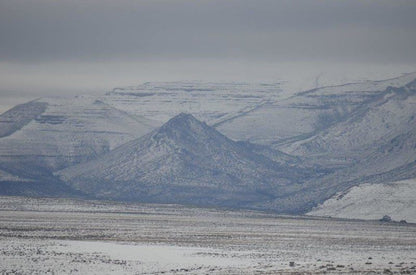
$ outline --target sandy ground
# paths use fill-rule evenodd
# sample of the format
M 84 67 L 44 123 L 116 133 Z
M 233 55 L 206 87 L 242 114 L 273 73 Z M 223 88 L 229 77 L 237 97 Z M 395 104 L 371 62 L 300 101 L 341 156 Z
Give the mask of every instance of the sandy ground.
M 127 204 L 106 202 L 53 199 L 31 199 L 15 197 L 0 197 L 0 274 L 214 274 L 281 274 L 342 273 L 347 274 L 386 273 L 416 273 L 416 224 L 383 223 L 375 221 L 359 221 L 305 217 L 280 216 L 250 211 L 234 211 L 185 207 L 173 205 Z

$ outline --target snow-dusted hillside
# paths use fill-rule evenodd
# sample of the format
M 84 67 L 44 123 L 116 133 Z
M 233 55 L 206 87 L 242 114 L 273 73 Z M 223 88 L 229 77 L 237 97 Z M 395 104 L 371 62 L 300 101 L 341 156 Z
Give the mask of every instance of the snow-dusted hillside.
M 73 164 L 91 159 L 126 142 L 149 132 L 154 128 L 152 120 L 131 115 L 107 105 L 91 97 L 77 97 L 68 99 L 62 98 L 43 98 L 16 107 L 0 116 L 0 123 L 3 136 L 0 140 L 0 168 L 11 174 L 29 177 L 69 166 Z
M 330 190 L 329 186 L 335 186 L 340 191 L 363 182 L 379 182 L 394 181 L 409 178 L 416 177 L 416 80 L 400 88 L 388 87 L 385 91 L 378 93 L 377 97 L 361 107 L 345 119 L 307 139 L 278 147 L 288 153 L 301 156 L 309 162 L 328 167 L 343 168 L 321 179 L 321 185 Z
M 347 191 L 338 193 L 331 198 L 308 213 L 308 215 L 319 216 L 328 216 L 341 218 L 362 219 L 376 220 L 381 219 L 384 215 L 388 215 L 395 221 L 405 220 L 408 222 L 416 223 L 416 179 L 407 180 L 382 184 L 370 184 L 366 183 L 353 187 Z
M 397 78 L 381 81 L 367 81 L 360 83 L 355 83 L 329 87 L 320 88 L 298 93 L 288 97 L 275 98 L 260 106 L 239 116 L 234 117 L 215 125 L 217 129 L 232 139 L 243 140 L 248 140 L 255 143 L 259 143 L 273 146 L 279 149 L 285 149 L 285 146 L 299 140 L 301 141 L 307 138 L 315 135 L 334 125 L 347 119 L 354 114 L 360 113 L 362 108 L 366 108 L 367 104 L 372 104 L 373 101 L 377 101 L 388 87 L 402 87 L 416 79 L 416 73 L 411 74 L 407 74 Z
M 62 179 L 71 183 L 77 190 L 103 198 L 132 200 L 156 202 L 183 203 L 199 205 L 244 207 L 248 207 L 253 202 L 261 202 L 273 199 L 287 186 L 295 182 L 305 175 L 300 170 L 288 165 L 281 165 L 262 155 L 253 152 L 252 148 L 243 143 L 234 142 L 221 134 L 211 127 L 199 121 L 189 114 L 179 114 L 157 130 L 138 139 L 121 146 L 98 159 L 81 165 L 71 167 L 59 172 Z
M 47 104 L 43 102 L 29 102 L 27 103 L 18 105 L 4 113 L 0 117 L 0 138 L 8 136 L 19 130 L 25 126 L 29 123 L 39 115 L 45 111 Z
M 416 113 L 416 81 L 413 81 L 401 87 L 397 88 L 390 87 L 375 94 L 369 101 L 362 104 L 352 112 L 345 119 L 334 124 L 330 127 L 308 139 L 293 143 L 286 147 L 286 151 L 298 155 L 304 155 L 318 153 L 328 153 L 334 155 L 352 156 L 358 152 L 360 155 L 362 148 L 371 146 L 376 147 L 399 134 L 405 133 L 410 129 L 414 128 Z
M 187 203 L 207 205 L 241 206 L 290 213 L 304 212 L 340 192 L 362 183 L 385 183 L 416 177 L 416 73 L 382 81 L 369 81 L 326 87 L 295 93 L 282 90 L 283 83 L 267 84 L 218 83 L 185 82 L 146 83 L 137 87 L 118 88 L 100 97 L 44 98 L 17 106 L 0 116 L 0 184 L 0 193 L 19 194 L 24 191 L 42 188 L 41 182 L 53 182 L 52 191 L 58 186 L 69 183 L 91 196 L 148 201 Z M 63 169 L 59 174 L 64 181 L 59 181 L 54 173 Z M 171 119 L 182 112 L 192 113 L 195 117 L 183 114 Z M 3 192 L 16 187 L 18 192 Z
M 281 88 L 279 83 L 271 84 L 224 83 L 182 82 L 166 82 L 154 83 L 150 82 L 134 87 L 117 88 L 100 98 L 100 100 L 118 109 L 123 110 L 132 114 L 150 117 L 158 121 L 162 124 L 179 113 L 192 113 L 196 118 L 206 122 L 211 125 L 227 120 L 232 117 L 239 116 L 258 108 L 268 102 L 276 100 L 283 96 Z
M 117 88 L 99 99 L 111 106 L 135 115 L 139 115 L 159 121 L 160 125 L 180 112 L 191 113 L 197 118 L 207 123 L 234 140 L 248 140 L 252 142 L 268 145 L 296 140 L 301 140 L 345 118 L 355 110 L 372 99 L 388 87 L 402 87 L 416 78 L 416 72 L 387 80 L 375 81 L 368 81 L 314 89 L 306 92 L 294 91 L 289 92 L 285 90 L 285 83 L 263 84 L 231 83 L 175 82 L 147 83 L 134 87 Z

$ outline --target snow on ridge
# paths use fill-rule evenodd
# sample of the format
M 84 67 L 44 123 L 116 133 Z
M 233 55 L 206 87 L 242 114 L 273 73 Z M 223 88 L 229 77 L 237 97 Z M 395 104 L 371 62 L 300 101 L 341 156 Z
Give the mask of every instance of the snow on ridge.
M 121 146 L 97 159 L 59 171 L 57 175 L 80 191 L 102 198 L 145 201 L 157 203 L 161 202 L 190 204 L 204 206 L 221 206 L 234 207 L 243 206 L 249 209 L 252 202 L 263 202 L 270 199 L 288 184 L 303 176 L 302 172 L 285 164 L 281 164 L 255 152 L 248 145 L 232 141 L 211 127 L 188 114 L 179 114 L 156 130 L 146 135 Z
M 30 101 L 30 102 L 18 105 L 0 115 L 0 138 L 5 137 L 11 135 L 25 126 L 31 121 L 46 110 L 48 104 L 41 102 Z
M 415 80 L 416 78 L 416 72 L 412 73 L 407 73 L 402 75 L 398 77 L 382 80 L 373 81 L 369 80 L 359 82 L 355 83 L 349 83 L 341 85 L 329 86 L 317 88 L 310 91 L 306 91 L 305 93 L 309 93 L 315 96 L 324 96 L 335 95 L 341 92 L 344 93 L 354 93 L 358 92 L 363 93 L 363 92 L 368 93 L 378 92 L 386 90 L 389 87 L 397 88 L 402 87 Z
M 308 136 L 317 137 L 316 133 L 328 133 L 330 143 L 316 142 L 317 145 L 330 144 L 331 161 L 341 159 L 347 164 L 346 152 L 357 152 L 358 158 L 371 154 L 370 164 L 361 166 L 356 175 L 383 172 L 414 161 L 410 146 L 415 134 L 403 135 L 404 131 L 414 126 L 414 94 L 407 95 L 408 86 L 391 93 L 385 92 L 389 98 L 378 99 L 378 94 L 384 86 L 404 85 L 416 75 L 409 74 L 401 77 L 384 81 L 366 82 L 319 89 L 287 98 L 282 93 L 280 83 L 270 84 L 241 84 L 235 83 L 221 84 L 190 82 L 147 83 L 135 88 L 117 89 L 102 97 L 82 96 L 70 98 L 47 97 L 35 101 L 47 104 L 47 108 L 34 118 L 26 125 L 11 135 L 0 139 L 0 154 L 12 158 L 23 155 L 30 164 L 39 163 L 54 171 L 91 160 L 148 133 L 156 127 L 181 112 L 192 113 L 198 120 L 205 121 L 232 141 L 243 140 L 264 144 L 290 153 L 299 152 L 299 158 L 307 156 L 312 152 L 322 153 L 326 147 L 313 145 L 312 150 L 295 150 L 294 142 L 302 143 Z M 151 140 L 139 147 L 148 153 L 145 160 L 140 154 L 132 155 L 123 164 L 119 155 L 111 158 L 118 168 L 116 180 L 133 181 L 140 177 L 147 181 L 170 173 L 177 178 L 181 178 L 186 170 L 190 178 L 205 177 L 207 184 L 213 182 L 212 177 L 218 178 L 218 183 L 225 181 L 231 182 L 228 171 L 221 171 L 226 165 L 238 177 L 243 173 L 260 183 L 256 171 L 258 163 L 252 157 L 251 150 L 245 150 L 231 142 L 222 142 L 226 139 L 213 134 L 198 122 L 192 127 L 177 127 L 158 135 L 160 144 Z M 210 162 L 194 159 L 203 152 L 210 157 L 215 148 L 215 159 Z M 23 164 L 10 161 L 5 168 L 21 168 Z M 113 177 L 115 168 L 109 168 L 103 178 Z M 98 162 L 94 169 L 101 171 L 107 165 L 103 162 Z M 128 156 L 133 150 L 129 146 L 120 156 Z M 348 119 L 352 114 L 359 118 L 358 123 Z M 155 125 L 147 124 L 147 117 L 156 120 Z M 327 165 L 323 158 L 317 159 L 318 165 Z M 201 174 L 191 165 L 200 164 Z M 402 135 L 398 140 L 391 134 L 396 132 Z M 347 179 L 341 178 L 337 185 L 341 185 Z M 191 144 L 195 150 L 189 154 L 189 148 Z M 156 167 L 161 167 L 159 173 L 154 173 Z M 207 140 L 213 140 L 212 148 Z M 322 93 L 325 89 L 329 89 L 328 94 Z M 384 149 L 376 154 L 376 149 Z M 327 194 L 319 199 L 327 199 Z M 278 163 L 284 164 L 286 158 Z M 402 150 L 390 151 L 389 148 Z M 238 159 L 247 163 L 238 163 Z M 364 109 L 369 111 L 362 115 Z M 201 170 L 210 171 L 212 175 Z
M 132 114 L 150 117 L 162 123 L 163 123 L 181 112 L 191 113 L 198 119 L 204 121 L 212 125 L 230 117 L 243 113 L 267 102 L 276 100 L 281 98 L 282 89 L 280 83 L 264 84 L 232 83 L 187 82 L 149 82 L 135 87 L 117 88 L 107 94 L 101 98 L 102 101 L 118 109 L 124 110 Z
M 28 116 L 29 110 L 20 110 L 20 113 L 12 117 L 12 121 L 17 130 L 11 134 L 0 139 L 0 154 L 4 157 L 0 160 L 7 167 L 23 166 L 19 161 L 16 165 L 12 160 L 21 156 L 31 159 L 31 163 L 39 163 L 48 168 L 57 169 L 83 161 L 107 151 L 153 130 L 156 126 L 152 120 L 134 116 L 98 101 L 96 97 L 88 96 L 79 96 L 70 98 L 58 97 L 47 97 L 36 100 L 30 104 L 34 105 L 45 106 L 41 111 Z M 18 128 L 22 118 L 28 117 L 30 121 Z
M 395 221 L 405 220 L 408 222 L 416 223 L 416 178 L 384 184 L 372 184 L 366 183 L 353 187 L 347 191 L 338 193 L 310 211 L 307 215 L 316 216 L 328 216 L 342 218 L 372 220 L 377 220 L 386 215 L 390 216 Z

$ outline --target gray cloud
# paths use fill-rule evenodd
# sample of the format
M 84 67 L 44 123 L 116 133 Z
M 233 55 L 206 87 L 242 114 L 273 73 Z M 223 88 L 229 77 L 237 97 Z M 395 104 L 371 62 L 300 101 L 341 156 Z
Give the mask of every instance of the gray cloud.
M 290 61 L 322 60 L 415 63 L 416 59 L 414 52 L 416 45 L 416 18 L 416 2 L 412 0 L 377 0 L 369 1 L 355 0 L 341 1 L 325 0 L 321 1 L 301 0 L 225 0 L 121 0 L 117 1 L 101 0 L 70 0 L 64 1 L 40 0 L 36 1 L 26 0 L 18 1 L 0 0 L 0 60 L 11 62 L 80 61 L 139 60 L 157 60 L 205 58 L 221 58 L 255 60 Z
M 134 85 L 146 81 L 204 80 L 213 81 L 276 81 L 289 78 L 302 89 L 315 82 L 315 76 L 324 74 L 320 79 L 347 81 L 368 78 L 392 77 L 403 72 L 416 71 L 416 16 L 416 0 L 193 0 L 0 0 L 0 113 L 13 105 L 41 96 L 60 94 L 99 93 L 117 86 Z

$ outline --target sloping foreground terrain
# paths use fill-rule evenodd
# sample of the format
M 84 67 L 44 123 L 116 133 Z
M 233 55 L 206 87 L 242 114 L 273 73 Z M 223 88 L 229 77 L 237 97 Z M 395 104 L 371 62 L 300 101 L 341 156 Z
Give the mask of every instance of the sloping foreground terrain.
M 324 274 L 411 274 L 416 272 L 416 225 L 370 221 L 358 221 L 305 217 L 280 216 L 250 211 L 231 211 L 186 207 L 175 205 L 137 204 L 61 199 L 39 199 L 23 197 L 0 197 L 0 273 L 25 274 Z
M 119 88 L 100 97 L 44 98 L 17 106 L 0 116 L 0 194 L 16 195 L 78 196 L 148 202 L 171 202 L 187 204 L 251 208 L 288 213 L 305 213 L 337 194 L 363 183 L 380 184 L 416 178 L 416 74 L 407 74 L 397 78 L 380 81 L 369 81 L 315 89 L 297 93 L 284 93 L 278 84 L 262 85 L 178 82 L 174 83 L 146 83 L 139 87 Z M 180 112 L 192 113 L 196 117 L 184 114 L 176 116 Z

